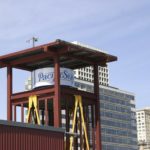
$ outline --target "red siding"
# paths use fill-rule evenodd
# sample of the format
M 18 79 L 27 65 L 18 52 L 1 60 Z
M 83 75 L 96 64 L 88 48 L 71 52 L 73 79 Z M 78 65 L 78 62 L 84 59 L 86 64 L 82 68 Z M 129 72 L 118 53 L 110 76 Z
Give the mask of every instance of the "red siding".
M 0 150 L 64 150 L 64 134 L 63 132 L 37 129 L 35 128 L 23 127 L 15 126 L 0 124 Z

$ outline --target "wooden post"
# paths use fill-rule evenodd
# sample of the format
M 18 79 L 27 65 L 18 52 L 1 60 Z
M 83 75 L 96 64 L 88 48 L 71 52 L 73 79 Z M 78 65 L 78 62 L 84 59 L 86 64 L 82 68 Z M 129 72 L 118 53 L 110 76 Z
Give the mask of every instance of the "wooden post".
M 16 105 L 14 105 L 14 120 L 16 123 Z
M 24 111 L 23 102 L 21 105 L 21 121 L 23 124 L 24 120 Z
M 99 80 L 98 69 L 98 65 L 94 65 L 93 69 L 94 71 L 94 93 L 96 97 L 95 110 L 95 117 L 96 125 L 95 123 L 96 127 L 96 150 L 102 150 L 101 137 L 101 129 L 100 114 L 100 102 L 99 93 L 100 95 L 99 90 Z
M 48 99 L 45 99 L 45 123 L 47 126 L 49 121 L 48 120 Z
M 44 117 L 45 113 L 45 110 L 43 108 L 41 111 L 42 120 L 41 123 L 43 126 L 45 123 Z
M 54 80 L 55 84 L 54 85 L 54 89 L 55 93 L 53 101 L 53 107 L 54 115 L 53 113 L 54 117 L 54 127 L 60 127 L 61 123 L 60 119 L 61 120 L 60 105 L 60 68 L 59 57 L 57 56 L 55 56 L 54 61 Z
M 12 68 L 13 67 L 9 66 L 7 68 L 7 119 L 8 121 L 12 121 L 12 105 L 11 101 L 12 89 Z
M 66 117 L 66 132 L 69 132 L 70 126 L 70 120 L 69 111 L 68 100 L 66 100 L 66 112 L 65 110 L 66 114 L 65 113 Z M 66 150 L 69 150 L 70 146 L 69 135 L 66 135 Z

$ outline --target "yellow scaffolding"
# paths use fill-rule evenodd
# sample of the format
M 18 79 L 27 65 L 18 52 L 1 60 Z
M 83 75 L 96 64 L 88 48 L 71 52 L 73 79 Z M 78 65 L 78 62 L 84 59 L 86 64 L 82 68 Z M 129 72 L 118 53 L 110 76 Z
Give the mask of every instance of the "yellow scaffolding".
M 28 110 L 27 118 L 27 122 L 28 124 L 30 120 L 30 116 L 32 108 L 34 107 L 34 111 L 36 115 L 37 123 L 39 126 L 40 124 L 40 120 L 38 112 L 38 108 L 37 97 L 36 95 L 33 95 L 29 97 Z
M 75 131 L 75 127 L 77 114 L 78 107 L 81 114 L 81 123 L 83 130 L 85 138 L 86 145 L 86 149 L 89 150 L 89 143 L 87 133 L 85 122 L 85 121 L 83 113 L 83 112 L 82 97 L 79 95 L 75 95 L 75 105 L 73 117 L 72 133 L 72 135 L 73 135 Z M 73 146 L 74 136 L 70 136 L 70 150 L 73 150 Z

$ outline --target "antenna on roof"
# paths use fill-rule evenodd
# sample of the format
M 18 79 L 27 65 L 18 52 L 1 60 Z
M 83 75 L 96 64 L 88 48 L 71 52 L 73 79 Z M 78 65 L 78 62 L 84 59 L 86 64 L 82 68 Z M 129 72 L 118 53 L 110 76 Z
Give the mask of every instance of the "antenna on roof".
M 33 37 L 25 42 L 29 43 L 32 42 L 32 47 L 35 47 L 35 42 L 38 42 L 38 38 L 34 37 Z

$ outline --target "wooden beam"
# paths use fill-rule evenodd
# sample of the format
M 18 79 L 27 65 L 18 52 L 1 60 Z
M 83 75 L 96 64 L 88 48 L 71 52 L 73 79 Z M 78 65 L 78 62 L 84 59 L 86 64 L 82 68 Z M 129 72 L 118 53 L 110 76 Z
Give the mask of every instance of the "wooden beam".
M 101 135 L 101 128 L 100 113 L 100 105 L 99 90 L 99 80 L 98 69 L 98 65 L 94 65 L 93 67 L 94 73 L 94 93 L 96 97 L 95 113 L 96 129 L 96 149 L 98 150 L 102 150 L 102 146 Z
M 0 55 L 0 60 L 4 60 L 14 57 L 21 55 L 20 56 L 34 52 L 41 50 L 42 51 L 43 50 L 44 51 L 43 47 L 47 47 L 45 46 L 49 47 L 58 46 L 59 44 L 59 42 L 57 41 L 52 42 L 47 44 L 45 44 L 38 46 L 30 48 L 16 52 L 8 54 L 1 56 Z
M 24 120 L 24 107 L 22 102 L 21 107 L 21 121 L 23 124 Z
M 61 123 L 61 112 L 60 107 L 61 109 L 60 104 L 60 70 L 59 57 L 55 57 L 54 60 L 54 76 L 55 74 L 54 80 L 55 84 L 54 82 L 54 89 L 55 93 L 53 102 L 54 118 L 54 127 L 58 127 L 56 128 L 60 127 Z
M 27 105 L 29 101 L 28 100 L 27 98 L 22 98 L 24 99 L 18 99 L 14 100 L 16 99 L 12 100 L 13 105 L 20 106 L 21 106 L 22 102 L 24 105 Z M 39 102 L 45 100 L 43 99 L 48 99 L 52 101 L 52 98 L 53 100 L 54 96 L 45 96 L 47 97 L 43 96 L 38 96 L 38 100 Z
M 70 119 L 69 110 L 68 99 L 66 99 L 66 104 L 65 108 L 66 112 L 65 110 L 66 114 L 65 113 L 66 116 L 66 132 L 70 133 L 69 132 L 70 126 Z M 66 134 L 66 150 L 69 150 L 70 146 L 70 140 L 69 142 L 70 138 L 69 135 Z
M 14 66 L 22 64 L 30 63 L 40 60 L 45 59 L 50 57 L 49 53 L 48 55 L 44 53 L 40 54 L 38 54 L 26 57 L 27 58 L 22 58 L 12 61 L 11 60 L 11 65 Z
M 53 57 L 56 56 L 57 52 L 56 50 L 55 52 L 55 48 L 51 48 L 46 46 L 45 48 L 44 46 L 44 53 L 47 53 L 45 54 Z
M 3 63 L 5 62 L 0 62 L 0 68 L 2 68 L 8 66 L 10 64 Z
M 71 59 L 79 60 L 80 61 L 88 64 L 89 65 L 93 65 L 95 63 L 93 61 L 85 56 L 79 56 L 67 54 L 65 54 L 65 57 L 67 57 Z
M 55 47 L 51 48 L 50 47 L 44 48 L 44 52 L 48 54 L 55 56 L 53 57 L 58 57 L 56 56 L 60 57 L 66 55 L 68 53 L 69 53 L 70 48 L 66 45 L 61 46 L 63 47 L 57 47 L 53 48 Z
M 29 103 L 28 99 L 19 99 L 21 100 L 13 101 L 12 100 L 13 105 L 16 105 L 16 107 L 19 106 L 21 106 L 22 102 L 24 104 L 24 108 L 26 104 L 27 107 L 25 108 L 28 108 L 28 101 Z
M 27 58 L 21 58 L 10 62 L 12 66 L 14 66 L 22 64 L 30 63 L 40 60 L 45 59 L 49 59 L 55 57 L 57 54 L 57 50 L 56 52 L 51 50 L 51 49 L 46 46 L 44 46 L 43 49 L 44 53 L 34 55 L 26 57 Z M 66 52 L 62 50 L 66 50 L 64 48 L 60 50 L 60 54 Z
M 14 105 L 14 120 L 16 123 L 16 105 Z
M 12 121 L 12 105 L 11 101 L 12 91 L 12 68 L 13 67 L 9 66 L 7 68 L 7 119 L 8 121 Z
M 49 118 L 48 115 L 48 99 L 45 99 L 45 125 L 48 125 L 49 120 L 47 119 Z
M 66 95 L 64 94 L 71 95 L 77 95 L 77 94 L 82 96 L 84 100 L 85 98 L 87 101 L 90 100 L 94 102 L 94 104 L 97 97 L 96 98 L 95 94 L 89 92 L 83 91 L 77 89 L 64 87 L 61 89 L 61 95 Z
M 76 51 L 84 51 L 90 53 L 92 55 L 94 55 L 105 58 L 107 61 L 107 62 L 116 61 L 117 59 L 117 57 L 106 53 L 104 52 L 99 51 L 91 49 L 92 48 L 87 48 L 83 46 L 78 45 L 70 43 L 67 44 L 71 46 L 71 49 L 76 49 Z
M 32 95 L 36 95 L 39 96 L 43 94 L 44 96 L 44 94 L 48 94 L 49 92 L 49 95 L 54 93 L 54 87 L 50 88 L 49 87 L 45 89 L 38 89 L 24 92 L 17 93 L 12 95 L 11 98 L 13 100 L 21 99 L 26 98 L 27 98 Z
M 30 67 L 28 67 L 24 65 L 20 67 L 19 65 L 15 66 L 13 68 L 22 70 L 26 71 L 30 71 L 30 73 L 33 69 Z

